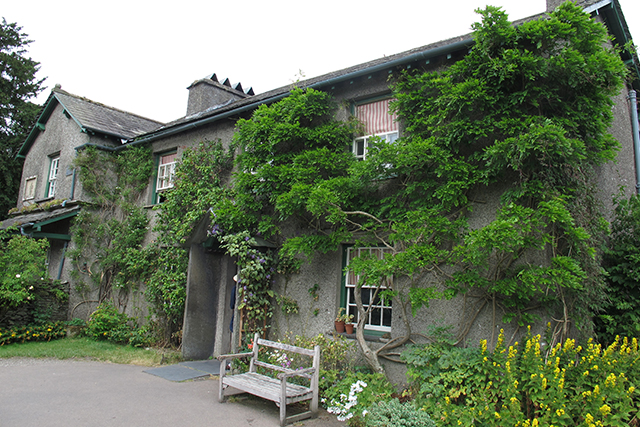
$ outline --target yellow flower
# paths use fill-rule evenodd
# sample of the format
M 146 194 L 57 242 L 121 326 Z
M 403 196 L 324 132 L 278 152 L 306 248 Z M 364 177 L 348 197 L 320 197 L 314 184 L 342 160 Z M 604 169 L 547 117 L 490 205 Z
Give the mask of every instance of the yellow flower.
M 599 410 L 603 416 L 607 416 L 611 411 L 611 407 L 610 407 L 606 404 L 604 404 Z
M 500 419 L 501 417 L 499 413 L 498 412 L 494 412 L 494 416 L 496 419 Z
M 538 420 L 539 419 L 535 418 L 532 423 L 531 426 L 532 427 L 537 427 L 539 424 Z
M 557 409 L 556 412 L 557 415 L 560 416 L 564 415 L 565 413 L 564 409 Z

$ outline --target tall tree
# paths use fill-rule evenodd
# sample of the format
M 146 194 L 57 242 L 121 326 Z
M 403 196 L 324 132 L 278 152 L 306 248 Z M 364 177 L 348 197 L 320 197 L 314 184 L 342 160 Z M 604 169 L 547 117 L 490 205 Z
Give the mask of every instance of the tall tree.
M 37 80 L 36 74 L 39 69 L 39 63 L 27 56 L 27 46 L 32 42 L 16 23 L 9 23 L 3 18 L 0 27 L 0 219 L 5 218 L 9 209 L 15 205 L 20 183 L 22 164 L 14 158 L 28 134 L 30 127 L 37 115 L 39 107 L 30 101 L 41 92 L 44 79 Z

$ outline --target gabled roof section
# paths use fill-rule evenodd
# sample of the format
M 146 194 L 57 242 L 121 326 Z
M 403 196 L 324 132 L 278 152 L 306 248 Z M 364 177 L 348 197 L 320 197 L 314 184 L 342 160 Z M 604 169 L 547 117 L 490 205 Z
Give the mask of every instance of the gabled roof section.
M 124 140 L 128 140 L 162 127 L 163 123 L 110 107 L 64 91 L 57 85 L 56 86 L 45 103 L 35 124 L 16 157 L 21 158 L 25 157 L 39 133 L 45 129 L 48 120 L 58 104 L 62 105 L 66 114 L 76 122 L 82 132 L 94 134 L 101 134 Z

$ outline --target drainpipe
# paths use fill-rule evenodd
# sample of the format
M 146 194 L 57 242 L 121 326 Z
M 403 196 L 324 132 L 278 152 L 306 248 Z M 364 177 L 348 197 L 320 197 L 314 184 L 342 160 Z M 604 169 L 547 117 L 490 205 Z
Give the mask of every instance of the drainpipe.
M 64 244 L 58 272 L 56 280 L 60 280 L 61 278 L 62 272 L 64 265 L 65 256 L 67 247 L 68 247 L 68 242 L 66 241 L 65 240 Z
M 70 195 L 70 200 L 74 200 L 75 187 L 76 181 L 76 174 L 77 168 L 74 168 L 73 173 L 71 186 Z
M 638 107 L 636 95 L 636 90 L 630 90 L 628 99 L 629 99 L 631 106 L 631 114 L 632 128 L 634 148 L 635 158 L 636 180 L 636 193 L 640 195 L 640 139 L 638 121 Z

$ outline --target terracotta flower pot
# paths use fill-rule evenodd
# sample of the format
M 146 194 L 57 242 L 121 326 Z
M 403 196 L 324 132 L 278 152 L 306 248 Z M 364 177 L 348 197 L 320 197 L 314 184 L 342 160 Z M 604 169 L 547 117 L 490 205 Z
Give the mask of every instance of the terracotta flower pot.
M 345 322 L 341 321 L 335 321 L 335 328 L 338 333 L 344 333 L 345 331 Z
M 345 324 L 345 330 L 347 334 L 353 334 L 354 332 L 354 325 L 353 323 L 352 323 Z

